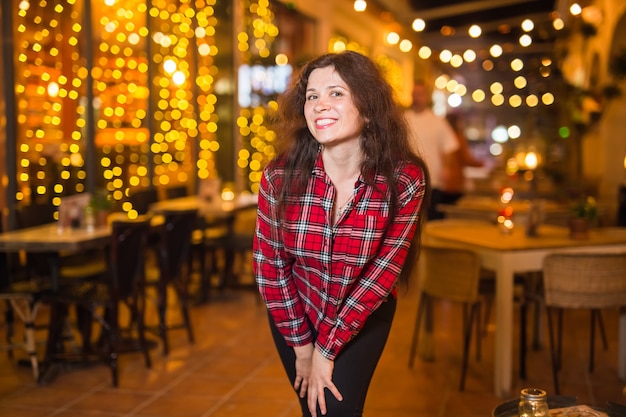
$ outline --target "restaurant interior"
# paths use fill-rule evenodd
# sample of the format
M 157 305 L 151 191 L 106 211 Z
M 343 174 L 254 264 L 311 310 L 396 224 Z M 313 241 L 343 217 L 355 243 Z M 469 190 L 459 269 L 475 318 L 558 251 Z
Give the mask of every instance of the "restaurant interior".
M 293 417 L 302 415 L 273 346 L 266 312 L 253 280 L 251 252 L 259 183 L 264 166 L 275 156 L 273 118 L 292 74 L 309 59 L 323 53 L 355 49 L 376 61 L 403 107 L 410 107 L 413 81 L 424 80 L 431 90 L 434 113 L 460 115 L 469 150 L 481 167 L 464 167 L 465 190 L 458 203 L 440 206 L 446 219 L 426 222 L 422 232 L 423 256 L 407 287 L 401 288 L 394 325 L 368 394 L 364 416 L 517 416 L 521 389 L 534 388 L 546 391 L 550 408 L 592 408 L 595 416 L 626 416 L 626 132 L 626 2 L 617 0 L 3 0 L 0 6 L 0 366 L 0 416 L 104 416 Z

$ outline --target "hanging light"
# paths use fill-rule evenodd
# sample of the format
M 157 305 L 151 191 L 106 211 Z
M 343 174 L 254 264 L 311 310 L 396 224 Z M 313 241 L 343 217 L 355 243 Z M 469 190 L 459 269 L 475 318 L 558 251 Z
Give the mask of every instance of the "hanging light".
M 362 12 L 365 11 L 367 6 L 367 2 L 364 0 L 355 0 L 354 5 L 354 10 L 358 12 Z

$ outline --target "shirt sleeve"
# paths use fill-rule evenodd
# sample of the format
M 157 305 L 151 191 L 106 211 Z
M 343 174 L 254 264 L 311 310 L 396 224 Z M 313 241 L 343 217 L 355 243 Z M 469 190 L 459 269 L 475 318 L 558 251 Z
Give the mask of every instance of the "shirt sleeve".
M 280 222 L 277 210 L 277 199 L 275 187 L 269 179 L 269 170 L 265 170 L 260 184 L 256 231 L 253 243 L 253 271 L 261 295 L 273 320 L 288 345 L 299 346 L 312 342 L 313 335 L 306 318 L 304 307 L 292 278 L 291 269 L 293 260 L 287 256 L 282 243 Z
M 413 173 L 403 193 L 399 198 L 400 202 L 397 213 L 388 228 L 378 254 L 369 265 L 367 265 L 355 286 L 349 294 L 339 311 L 336 320 L 326 320 L 321 323 L 315 345 L 326 358 L 333 360 L 343 348 L 361 329 L 369 316 L 386 298 L 395 288 L 417 229 L 419 212 L 424 197 L 425 187 L 423 173 L 419 169 L 419 174 Z

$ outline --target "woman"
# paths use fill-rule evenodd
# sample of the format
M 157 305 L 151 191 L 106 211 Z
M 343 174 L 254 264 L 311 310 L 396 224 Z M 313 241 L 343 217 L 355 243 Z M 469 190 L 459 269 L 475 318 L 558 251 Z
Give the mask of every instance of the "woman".
M 397 287 L 401 275 L 405 276 L 417 250 L 418 229 L 428 185 L 426 169 L 422 161 L 411 152 L 401 109 L 394 103 L 392 90 L 372 61 L 354 51 L 324 55 L 306 64 L 288 90 L 281 96 L 278 155 L 266 168 L 261 179 L 254 254 L 254 270 L 259 289 L 268 309 L 274 341 L 288 376 L 299 397 L 304 416 L 361 416 L 370 381 L 386 341 L 395 311 Z

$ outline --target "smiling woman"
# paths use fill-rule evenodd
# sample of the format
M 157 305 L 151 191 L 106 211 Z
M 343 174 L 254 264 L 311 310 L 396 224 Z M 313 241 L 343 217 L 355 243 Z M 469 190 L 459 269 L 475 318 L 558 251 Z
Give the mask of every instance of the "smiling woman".
M 281 98 L 280 121 L 277 131 L 281 152 L 265 169 L 260 184 L 256 235 L 254 243 L 254 274 L 268 310 L 274 341 L 289 379 L 299 396 L 303 416 L 361 416 L 368 387 L 387 339 L 395 312 L 397 287 L 409 274 L 409 267 L 415 264 L 424 199 L 428 196 L 429 185 L 423 161 L 410 150 L 407 128 L 400 108 L 393 100 L 392 90 L 375 64 L 368 58 L 354 51 L 320 56 L 305 65 Z

